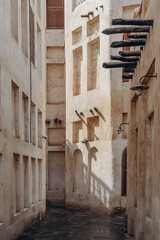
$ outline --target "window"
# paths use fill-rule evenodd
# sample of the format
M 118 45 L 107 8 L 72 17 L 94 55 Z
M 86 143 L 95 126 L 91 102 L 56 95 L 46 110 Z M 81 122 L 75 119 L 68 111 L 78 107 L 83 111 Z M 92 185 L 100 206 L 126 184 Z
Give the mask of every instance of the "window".
M 64 0 L 47 0 L 47 28 L 50 29 L 63 29 L 64 27 Z
M 82 67 L 83 56 L 82 47 L 79 48 L 73 51 L 73 94 L 74 96 L 80 94 L 81 92 L 81 90 L 82 70 L 83 72 Z
M 87 0 L 73 0 L 72 4 L 73 6 L 73 10 L 79 5 L 85 1 Z
M 98 132 L 99 128 L 99 118 L 100 117 L 97 116 L 93 117 L 87 118 L 87 127 L 88 141 L 94 141 L 99 140 L 98 134 L 99 136 L 99 130 Z
M 126 196 L 127 192 L 127 148 L 125 148 L 122 155 L 122 196 Z
M 32 204 L 35 204 L 36 200 L 36 190 L 37 192 L 36 183 L 36 159 L 35 158 L 31 158 L 32 173 Z
M 36 51 L 37 55 L 37 65 L 36 63 L 38 71 L 41 75 L 41 59 L 42 61 L 41 56 L 41 30 L 39 26 L 37 24 L 37 53 Z
M 14 212 L 15 214 L 20 212 L 21 210 L 21 197 L 20 182 L 21 184 L 20 177 L 20 155 L 18 154 L 13 154 L 14 166 L 14 179 L 13 184 L 14 182 Z
M 20 136 L 19 121 L 19 88 L 12 80 L 12 102 L 13 118 L 13 133 L 16 138 L 19 138 Z
M 23 160 L 24 174 L 24 208 L 28 208 L 29 206 L 29 160 L 27 156 L 23 156 Z
M 30 7 L 30 58 L 32 63 L 35 64 L 35 40 L 34 25 L 34 15 L 32 10 Z
M 28 28 L 27 9 L 27 1 L 25 0 L 21 0 L 21 30 L 22 46 L 22 50 L 24 53 L 27 58 L 28 56 L 28 30 L 27 32 Z
M 29 111 L 28 98 L 23 92 L 22 97 L 22 113 L 23 117 L 22 126 L 22 139 L 27 142 L 29 141 Z
M 100 38 L 98 38 L 88 43 L 88 49 L 87 53 L 88 61 L 87 65 L 88 69 L 87 84 L 88 91 L 89 90 L 95 89 L 99 87 L 100 69 Z
M 16 41 L 18 42 L 18 1 L 16 0 L 12 0 L 10 1 L 11 7 L 10 5 L 11 13 L 11 32 Z
M 42 199 L 42 176 L 43 178 L 42 173 L 42 159 L 38 159 L 38 200 L 41 201 Z
M 32 133 L 31 132 L 32 137 L 32 144 L 35 145 L 36 145 L 36 105 L 32 102 L 31 106 L 32 110 L 32 117 L 31 115 L 32 119 L 32 129 L 31 127 Z
M 122 121 L 123 123 L 127 123 L 128 121 L 128 114 L 129 113 L 126 112 L 122 113 Z M 123 139 L 127 139 L 127 135 L 128 125 L 123 125 L 123 128 L 124 130 L 122 135 Z
M 41 148 L 42 148 L 42 113 L 39 109 L 38 111 L 38 147 Z

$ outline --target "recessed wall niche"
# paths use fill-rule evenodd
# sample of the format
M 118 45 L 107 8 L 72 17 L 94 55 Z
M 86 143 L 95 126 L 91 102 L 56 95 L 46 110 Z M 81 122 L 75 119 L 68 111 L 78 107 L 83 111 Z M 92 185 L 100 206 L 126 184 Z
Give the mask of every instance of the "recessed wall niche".
M 48 145 L 51 146 L 58 146 L 64 144 L 65 144 L 65 132 L 64 128 L 51 128 L 49 129 L 48 130 Z
M 13 153 L 15 154 L 13 154 L 13 158 L 14 174 L 13 182 L 14 200 L 14 214 L 15 214 L 21 211 L 21 197 L 20 180 L 20 156 L 21 155 Z
M 19 88 L 12 80 L 12 103 L 13 119 L 13 135 L 17 138 L 21 137 L 20 136 L 19 120 Z
M 97 115 L 96 117 L 92 117 L 87 119 L 87 123 L 88 137 L 88 141 L 92 141 L 99 140 L 99 138 L 98 133 L 96 128 L 99 128 L 99 118 Z
M 62 61 L 63 60 L 64 62 L 64 47 L 61 47 L 57 46 L 55 47 L 47 47 L 47 59 L 51 59 L 57 62 L 60 61 Z
M 81 139 L 80 135 L 80 131 L 82 131 L 82 121 L 75 121 L 77 122 L 73 122 L 73 143 L 77 143 L 80 142 L 80 137 Z
M 23 161 L 24 177 L 24 209 L 29 207 L 29 158 L 27 156 L 23 156 Z
M 84 178 L 84 172 L 83 157 L 82 153 L 78 148 L 74 153 L 73 157 L 74 165 L 74 171 L 73 188 L 73 192 L 82 193 L 83 193 L 85 189 Z
M 29 141 L 29 100 L 27 96 L 23 93 L 22 94 L 22 112 L 23 116 L 22 127 L 22 139 L 27 142 Z
M 100 40 L 101 39 L 97 38 L 96 39 L 88 43 L 88 53 L 87 51 L 88 59 L 88 65 L 87 63 L 88 68 L 87 85 L 87 89 L 90 90 L 95 89 L 99 87 L 100 67 Z
M 80 27 L 78 28 L 72 32 L 72 43 L 73 45 L 81 41 L 82 39 L 82 27 Z
M 36 190 L 37 192 L 36 183 L 36 177 L 37 179 L 36 172 L 36 159 L 35 158 L 31 158 L 32 173 L 32 204 L 35 204 L 36 200 Z
M 73 51 L 73 94 L 74 96 L 80 94 L 81 92 L 81 86 L 82 70 L 82 64 L 83 56 L 82 47 L 79 48 Z
M 99 16 L 96 17 L 92 19 L 93 20 L 88 21 L 87 26 L 87 36 L 90 36 L 94 34 L 99 32 Z
M 58 193 L 59 192 L 64 192 L 65 184 L 65 153 L 63 152 L 49 152 L 48 159 L 48 176 L 49 174 L 48 181 L 48 187 L 49 191 L 54 191 Z
M 129 113 L 126 112 L 122 113 L 122 121 L 123 123 L 127 123 L 128 121 L 128 114 Z M 123 134 L 123 138 L 126 139 L 127 139 L 127 135 L 128 125 L 123 125 L 123 130 L 124 128 Z

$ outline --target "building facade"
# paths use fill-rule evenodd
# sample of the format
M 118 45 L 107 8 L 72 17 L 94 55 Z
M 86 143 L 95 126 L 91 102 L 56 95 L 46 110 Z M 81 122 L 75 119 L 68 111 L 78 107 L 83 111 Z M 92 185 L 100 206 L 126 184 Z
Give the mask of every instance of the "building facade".
M 160 111 L 159 106 L 160 94 L 159 89 L 160 83 L 159 79 L 160 69 L 159 65 L 160 47 L 160 42 L 157 34 L 159 29 L 160 19 L 159 10 L 160 12 L 160 2 L 157 0 L 151 1 L 143 0 L 138 13 L 137 11 L 137 19 L 149 19 L 154 20 L 154 22 L 147 37 L 146 44 L 141 53 L 141 57 L 134 74 L 131 84 L 132 87 L 136 85 L 144 75 L 146 75 L 141 82 L 149 87 L 149 89 L 143 92 L 141 96 L 138 96 L 133 90 L 130 94 L 129 126 L 128 147 L 128 224 L 128 230 L 129 234 L 134 235 L 136 240 L 156 240 L 160 239 L 160 229 L 159 222 L 160 212 L 159 208 L 160 204 L 160 198 L 159 185 L 160 177 L 159 164 L 160 160 L 159 153 L 159 143 L 160 145 L 159 134 L 160 130 L 159 125 Z
M 37 219 L 41 219 L 45 212 L 45 140 L 41 139 L 45 131 L 45 83 L 45 2 L 37 0 L 36 1 L 16 0 L 4 0 L 0 2 L 0 31 L 1 35 L 0 42 L 0 143 L 0 233 L 1 239 L 15 239 L 23 230 L 26 227 Z
M 111 25 L 111 19 L 119 17 L 129 17 L 133 16 L 134 9 L 139 5 L 139 1 L 105 1 L 94 1 L 90 0 L 82 1 L 73 1 L 65 0 L 65 35 L 66 77 L 66 150 L 65 173 L 66 199 L 66 206 L 72 206 L 97 210 L 108 211 L 117 211 L 126 207 L 126 179 L 127 133 L 127 125 L 123 134 L 117 135 L 116 128 L 123 122 L 128 122 L 128 83 L 122 82 L 122 70 L 107 70 L 101 67 L 103 63 L 110 60 L 110 55 L 116 54 L 116 50 L 111 50 L 109 46 L 111 41 L 116 39 L 120 40 L 124 36 L 120 35 L 115 37 L 102 35 L 102 31 Z
M 47 97 L 46 120 L 47 133 L 48 137 L 47 146 L 47 156 L 46 181 L 47 193 L 46 198 L 48 204 L 59 205 L 63 205 L 64 207 L 65 201 L 65 128 L 66 124 L 65 103 L 65 62 L 64 49 L 65 45 L 64 32 L 64 0 L 60 1 L 47 1 L 47 18 L 46 41 L 46 71 Z

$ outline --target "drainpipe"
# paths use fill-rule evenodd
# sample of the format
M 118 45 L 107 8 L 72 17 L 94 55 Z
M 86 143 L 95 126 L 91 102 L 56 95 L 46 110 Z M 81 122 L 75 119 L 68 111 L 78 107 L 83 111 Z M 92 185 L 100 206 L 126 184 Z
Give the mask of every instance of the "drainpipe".
M 31 11 L 30 0 L 29 1 L 29 38 L 30 54 L 30 144 L 32 141 L 32 69 L 31 54 L 31 37 L 30 35 L 31 31 L 30 22 L 30 17 Z

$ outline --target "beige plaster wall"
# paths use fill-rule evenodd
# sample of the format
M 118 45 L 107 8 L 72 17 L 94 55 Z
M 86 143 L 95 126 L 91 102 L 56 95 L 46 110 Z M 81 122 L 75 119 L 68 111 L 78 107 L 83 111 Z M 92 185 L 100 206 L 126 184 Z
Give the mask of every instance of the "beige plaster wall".
M 12 25 L 11 22 L 11 0 L 0 1 L 0 57 L 0 235 L 2 240 L 15 239 L 23 230 L 23 229 L 32 223 L 37 219 L 41 219 L 45 212 L 45 140 L 42 140 L 42 133 L 45 133 L 45 87 L 45 10 L 45 3 L 41 2 L 41 19 L 37 12 L 37 0 L 34 4 L 31 0 L 31 7 L 34 13 L 35 37 L 35 66 L 31 63 L 32 85 L 32 96 L 30 90 L 30 74 L 29 29 L 29 5 L 23 1 L 16 1 L 12 10 Z M 37 32 L 37 23 L 41 32 L 41 50 L 40 47 Z M 34 104 L 32 110 L 32 127 L 30 125 L 30 107 L 31 100 Z M 30 127 L 33 137 L 31 141 Z
M 65 35 L 66 77 L 66 157 L 66 183 L 66 205 L 71 206 L 101 210 L 106 211 L 111 211 L 117 207 L 126 207 L 126 198 L 121 196 L 121 181 L 122 153 L 127 144 L 127 140 L 121 135 L 117 135 L 116 129 L 123 120 L 122 113 L 128 113 L 127 99 L 128 95 L 128 83 L 123 83 L 121 78 L 122 70 L 107 70 L 102 68 L 103 62 L 110 61 L 110 54 L 114 54 L 117 52 L 112 50 L 109 46 L 111 42 L 117 39 L 122 39 L 121 35 L 112 37 L 106 36 L 100 33 L 106 28 L 110 26 L 112 18 L 123 17 L 125 13 L 124 7 L 131 5 L 136 5 L 139 1 L 126 2 L 108 1 L 95 1 L 87 0 L 78 6 L 72 11 L 72 1 L 65 1 Z M 81 16 L 93 11 L 89 18 L 82 18 Z M 129 14 L 133 15 L 132 9 Z M 96 112 L 94 108 L 99 109 Z
M 148 85 L 149 89 L 143 92 L 142 96 L 137 97 L 134 91 L 130 93 L 129 135 L 128 144 L 128 192 L 129 190 L 128 199 L 128 230 L 130 234 L 134 234 L 136 239 L 152 239 L 157 240 L 160 238 L 159 223 L 159 208 L 160 204 L 159 187 L 159 115 L 159 76 L 160 72 L 159 63 L 159 49 L 160 44 L 158 36 L 160 20 L 159 12 L 160 10 L 160 2 L 155 0 L 153 1 L 147 1 L 143 0 L 138 17 L 142 19 L 154 19 L 154 24 L 151 28 L 146 41 L 146 45 L 143 49 L 140 61 L 136 69 L 131 86 L 135 86 L 143 75 L 149 74 L 154 75 L 157 73 L 157 78 L 145 78 L 143 83 Z
M 46 122 L 46 124 L 48 135 L 48 144 L 47 153 L 48 157 L 46 173 L 47 185 L 47 203 L 55 205 L 64 205 L 65 199 L 65 138 L 66 140 L 65 133 L 66 121 L 65 104 L 65 65 L 64 46 L 65 48 L 64 39 L 64 30 L 60 29 L 51 29 L 53 30 L 46 29 L 46 67 L 47 75 L 46 79 L 47 85 L 47 114 L 46 118 L 49 123 Z

